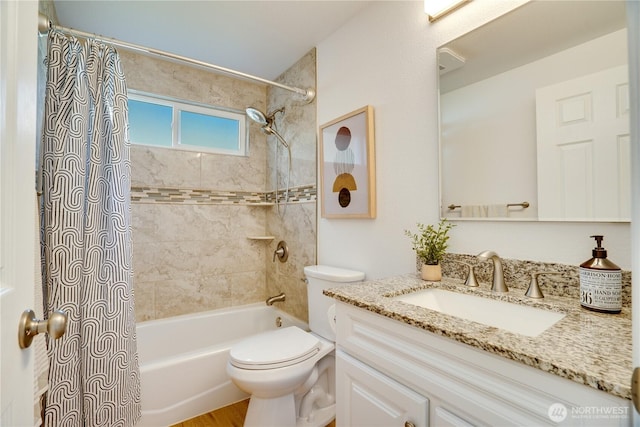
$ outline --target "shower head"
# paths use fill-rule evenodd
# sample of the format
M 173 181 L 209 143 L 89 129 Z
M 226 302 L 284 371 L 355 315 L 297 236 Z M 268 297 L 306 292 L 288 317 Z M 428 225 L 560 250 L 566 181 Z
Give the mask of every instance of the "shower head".
M 266 125 L 270 126 L 273 122 L 274 118 L 277 113 L 284 113 L 285 108 L 282 107 L 274 111 L 267 115 L 266 115 L 261 111 L 253 107 L 249 107 L 245 109 L 246 114 L 254 121 L 259 124 L 264 126 Z
M 277 113 L 283 113 L 285 108 L 283 107 L 274 111 L 270 114 L 266 115 L 261 111 L 253 107 L 249 107 L 245 109 L 245 111 L 248 117 L 252 120 L 261 125 L 261 130 L 266 134 L 275 136 L 278 141 L 287 149 L 288 155 L 288 165 L 286 183 L 286 189 L 284 198 L 285 208 L 287 203 L 289 202 L 289 186 L 292 161 L 291 148 L 284 138 L 274 129 L 274 118 Z M 278 184 L 280 180 L 279 169 L 278 165 L 279 161 L 278 150 L 278 145 L 276 142 L 275 149 L 275 167 L 276 175 L 275 179 L 276 183 L 275 198 L 275 202 L 278 214 L 280 214 L 280 204 L 281 202 L 278 193 Z M 284 211 L 283 209 L 282 215 L 284 215 Z
M 245 109 L 245 111 L 249 118 L 261 125 L 263 132 L 273 135 L 286 147 L 289 148 L 288 144 L 280 134 L 272 127 L 274 115 L 279 112 L 283 112 L 284 108 L 275 111 L 270 115 L 268 117 L 258 109 L 251 107 L 249 107 Z
M 251 107 L 245 109 L 247 115 L 255 122 L 264 126 L 269 125 L 269 121 L 265 115 L 259 110 L 255 108 Z

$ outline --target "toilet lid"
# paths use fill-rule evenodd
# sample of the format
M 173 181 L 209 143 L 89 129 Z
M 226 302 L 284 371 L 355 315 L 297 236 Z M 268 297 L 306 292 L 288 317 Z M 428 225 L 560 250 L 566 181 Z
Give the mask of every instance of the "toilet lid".
M 270 369 L 287 366 L 300 362 L 314 356 L 319 351 L 320 341 L 314 336 L 297 327 L 293 326 L 259 334 L 248 338 L 232 346 L 230 353 L 230 363 L 237 367 L 247 369 Z

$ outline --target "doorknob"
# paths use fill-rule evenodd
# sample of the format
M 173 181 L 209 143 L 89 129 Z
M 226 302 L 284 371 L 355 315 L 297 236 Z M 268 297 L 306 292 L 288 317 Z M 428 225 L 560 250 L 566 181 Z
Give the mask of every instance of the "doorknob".
M 61 311 L 53 311 L 48 320 L 39 320 L 35 319 L 35 314 L 33 310 L 25 310 L 21 316 L 18 327 L 18 340 L 20 348 L 24 349 L 30 346 L 35 335 L 46 332 L 54 339 L 60 338 L 66 331 L 67 320 L 68 315 Z

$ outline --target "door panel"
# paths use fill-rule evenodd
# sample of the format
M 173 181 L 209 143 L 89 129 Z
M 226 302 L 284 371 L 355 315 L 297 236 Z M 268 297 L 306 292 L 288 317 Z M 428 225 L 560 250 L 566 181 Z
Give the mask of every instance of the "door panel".
M 608 218 L 613 220 L 630 217 L 630 181 L 629 132 L 629 92 L 627 66 L 620 66 L 536 90 L 536 97 L 538 188 L 539 218 L 544 220 Z
M 34 168 L 36 132 L 36 100 L 37 21 L 38 5 L 36 1 L 0 1 L 0 319 L 0 426 L 34 426 L 33 348 L 21 350 L 18 344 L 18 324 L 21 312 L 33 305 L 36 257 Z

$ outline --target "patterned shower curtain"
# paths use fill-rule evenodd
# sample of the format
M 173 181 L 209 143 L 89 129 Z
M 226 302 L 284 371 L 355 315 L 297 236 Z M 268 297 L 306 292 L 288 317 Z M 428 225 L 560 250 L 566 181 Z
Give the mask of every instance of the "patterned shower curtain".
M 133 426 L 140 417 L 140 381 L 136 343 L 132 278 L 132 246 L 130 212 L 130 173 L 126 85 L 118 54 L 114 48 L 93 40 L 81 44 L 77 39 L 52 30 L 49 35 L 47 59 L 48 63 L 42 143 L 42 176 L 41 237 L 43 282 L 46 312 L 59 308 L 69 316 L 66 335 L 57 340 L 48 340 L 48 352 L 50 363 L 44 426 Z

